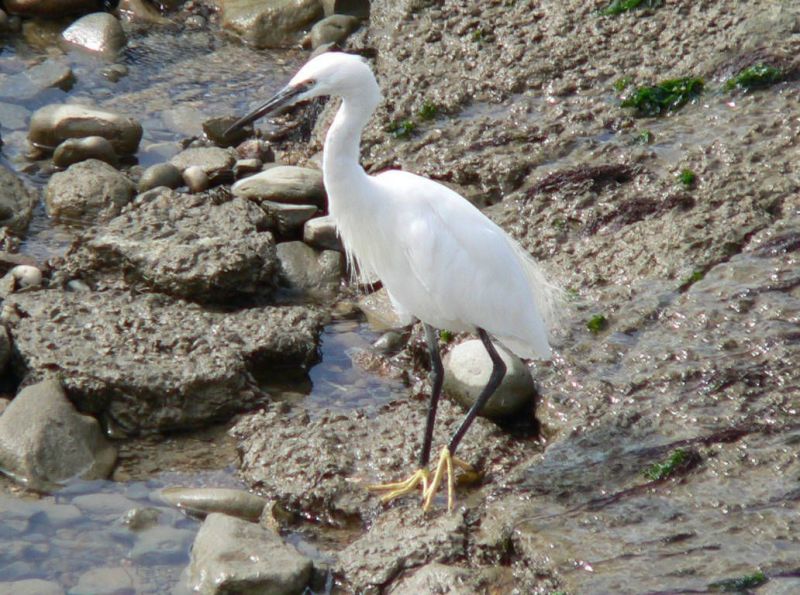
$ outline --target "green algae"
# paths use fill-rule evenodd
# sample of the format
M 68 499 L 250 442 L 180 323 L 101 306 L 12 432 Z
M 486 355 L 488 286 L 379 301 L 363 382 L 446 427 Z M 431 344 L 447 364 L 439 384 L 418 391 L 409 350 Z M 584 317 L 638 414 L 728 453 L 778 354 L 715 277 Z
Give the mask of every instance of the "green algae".
M 703 92 L 704 82 L 699 78 L 688 77 L 666 80 L 656 85 L 639 87 L 626 99 L 622 101 L 621 106 L 635 108 L 637 116 L 641 117 L 662 115 L 663 113 L 676 111 L 692 100 L 698 97 Z

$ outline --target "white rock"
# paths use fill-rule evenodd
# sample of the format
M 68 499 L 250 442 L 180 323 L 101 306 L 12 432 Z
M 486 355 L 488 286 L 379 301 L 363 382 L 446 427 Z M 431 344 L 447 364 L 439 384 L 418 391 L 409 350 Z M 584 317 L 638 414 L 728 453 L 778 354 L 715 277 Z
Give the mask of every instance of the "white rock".
M 33 287 L 41 285 L 42 279 L 42 273 L 37 267 L 29 265 L 17 265 L 10 270 L 10 274 L 14 277 L 17 287 L 20 288 Z
M 332 218 L 333 217 L 329 216 L 316 217 L 306 221 L 303 227 L 303 241 L 314 248 L 324 250 L 334 250 L 343 252 L 343 247 Z
M 210 187 L 210 181 L 208 176 L 202 167 L 197 165 L 193 165 L 188 167 L 183 171 L 182 176 L 184 181 L 191 192 L 195 193 L 204 191 Z

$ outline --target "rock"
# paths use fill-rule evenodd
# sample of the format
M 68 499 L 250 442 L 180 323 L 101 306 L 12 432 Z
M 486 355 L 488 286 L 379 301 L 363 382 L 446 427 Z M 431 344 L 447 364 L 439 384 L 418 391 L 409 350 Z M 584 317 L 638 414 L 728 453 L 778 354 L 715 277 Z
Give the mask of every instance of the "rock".
M 195 166 L 199 167 L 213 183 L 218 183 L 232 179 L 232 169 L 236 159 L 236 153 L 231 149 L 224 149 L 216 147 L 199 147 L 184 150 L 170 159 L 170 163 L 179 169 L 182 173 L 190 167 Z
M 403 337 L 401 334 L 395 331 L 387 331 L 378 338 L 373 344 L 374 349 L 382 353 L 388 353 L 397 349 L 402 345 Z
M 248 139 L 237 146 L 236 149 L 237 154 L 240 159 L 257 159 L 263 163 L 270 163 L 275 161 L 275 154 L 270 144 L 262 139 Z
M 368 19 L 370 12 L 370 0 L 321 0 L 325 16 L 328 17 L 335 14 L 353 16 L 362 19 Z
M 258 159 L 253 158 L 249 159 L 238 159 L 235 164 L 233 170 L 235 180 L 243 177 L 250 176 L 262 169 L 263 163 Z
M 239 128 L 227 135 L 224 133 L 239 119 L 234 116 L 224 116 L 208 119 L 202 123 L 202 129 L 209 140 L 222 147 L 228 147 L 237 145 L 246 139 L 249 135 L 248 131 L 244 128 Z
M 131 549 L 130 558 L 137 563 L 144 565 L 169 564 L 178 564 L 184 562 L 187 553 L 195 536 L 195 531 L 167 526 L 156 526 L 136 533 L 136 541 Z
M 250 177 L 240 180 L 233 185 L 231 190 L 234 195 L 248 198 L 260 202 L 264 200 L 275 202 L 293 204 L 312 204 L 325 209 L 326 197 L 321 171 L 312 169 L 293 166 L 276 166 Z
M 32 112 L 25 107 L 16 104 L 0 102 L 0 120 L 5 128 L 15 131 L 25 129 Z M 0 139 L 0 146 L 2 143 L 2 139 Z
M 102 430 L 94 418 L 77 413 L 57 380 L 49 379 L 23 389 L 15 398 L 0 418 L 0 467 L 16 480 L 33 489 L 47 489 L 59 483 L 75 477 L 90 479 L 104 478 L 109 475 L 116 460 L 116 450 L 105 438 Z
M 120 0 L 117 8 L 121 18 L 128 22 L 139 24 L 165 26 L 171 24 L 171 20 L 161 15 L 157 8 L 144 0 Z
M 475 339 L 461 343 L 448 352 L 443 361 L 445 371 L 444 388 L 446 393 L 467 408 L 471 407 L 488 381 L 492 368 L 491 360 L 481 340 Z M 495 343 L 496 350 L 507 366 L 507 372 L 501 384 L 479 414 L 494 419 L 506 418 L 521 412 L 526 407 L 532 407 L 535 389 L 532 377 L 527 367 L 522 360 L 501 345 Z
M 116 433 L 189 428 L 228 416 L 268 397 L 253 381 L 253 371 L 265 372 L 265 366 L 302 365 L 314 360 L 321 326 L 321 315 L 300 307 L 254 307 L 231 313 L 205 310 L 197 305 L 154 294 L 133 295 L 129 292 L 67 292 L 44 290 L 11 295 L 4 303 L 3 314 L 18 353 L 19 377 L 39 378 L 47 374 L 60 374 L 72 400 L 80 409 L 104 416 L 106 426 Z
M 136 507 L 136 502 L 121 494 L 93 493 L 88 493 L 74 497 L 71 502 L 87 516 L 102 518 L 110 521 L 119 517 L 124 513 Z
M 292 236 L 296 237 L 306 222 L 318 212 L 318 208 L 314 205 L 290 204 L 279 203 L 270 201 L 262 201 L 260 204 L 270 221 L 270 227 L 277 230 L 282 237 Z
M 69 595 L 121 595 L 134 592 L 134 582 L 129 570 L 120 566 L 116 567 L 107 567 L 93 568 L 83 573 L 78 580 L 77 586 L 70 588 Z
M 399 328 L 407 325 L 414 321 L 412 318 L 405 319 L 397 314 L 393 307 L 388 293 L 384 287 L 359 299 L 358 305 L 373 330 L 380 331 Z
M 323 45 L 342 43 L 360 24 L 360 19 L 353 16 L 338 14 L 334 14 L 323 19 L 314 25 L 307 37 L 309 43 L 312 49 L 316 49 Z
M 38 267 L 29 265 L 17 265 L 10 270 L 0 281 L 0 297 L 4 298 L 16 291 L 39 286 L 42 281 L 42 275 L 41 271 Z
M 222 26 L 240 36 L 249 44 L 259 49 L 271 47 L 284 47 L 292 44 L 296 38 L 296 34 L 304 29 L 309 24 L 322 16 L 323 12 L 319 0 L 220 0 L 222 15 Z
M 317 252 L 301 241 L 279 243 L 276 250 L 280 266 L 280 283 L 290 289 L 296 291 L 314 294 L 327 294 L 335 292 L 339 287 L 343 270 L 341 263 L 343 255 L 334 251 L 327 251 Z
M 183 180 L 180 170 L 174 165 L 170 163 L 160 163 L 148 167 L 143 173 L 138 183 L 137 189 L 139 193 L 161 186 L 172 189 L 178 188 L 183 184 Z
M 19 236 L 24 235 L 32 216 L 34 206 L 37 201 L 37 197 L 23 185 L 19 178 L 3 165 L 0 163 L 0 226 L 6 227 Z
M 202 195 L 180 195 L 168 190 L 155 189 L 137 197 L 135 202 L 119 216 L 87 233 L 86 240 L 68 253 L 58 274 L 65 279 L 79 278 L 90 281 L 97 288 L 117 287 L 159 292 L 199 302 L 223 303 L 238 299 L 270 295 L 275 285 L 274 277 L 278 268 L 273 237 L 266 229 L 268 220 L 259 207 L 243 199 Z
M 129 69 L 123 64 L 114 63 L 105 67 L 101 70 L 101 74 L 107 79 L 112 82 L 117 82 L 129 74 Z
M 101 214 L 106 217 L 116 215 L 134 197 L 136 190 L 135 185 L 124 175 L 106 163 L 95 159 L 89 159 L 72 165 L 65 171 L 54 174 L 48 182 L 45 192 L 45 199 L 50 216 L 57 219 L 77 221 L 88 221 L 98 218 Z
M 57 583 L 40 579 L 27 579 L 23 580 L 10 582 L 0 582 L 0 595 L 65 595 L 64 589 Z
M 330 216 L 314 217 L 304 223 L 303 230 L 303 241 L 310 246 L 319 250 L 335 250 L 343 253 L 343 247 L 337 232 L 335 224 Z
M 173 487 L 164 489 L 159 492 L 159 497 L 166 502 L 193 514 L 205 515 L 216 512 L 254 522 L 258 521 L 267 501 L 261 497 L 242 490 L 217 488 L 191 488 Z
M 94 159 L 103 161 L 114 167 L 117 167 L 119 159 L 110 141 L 103 137 L 97 136 L 88 136 L 90 137 L 68 139 L 58 145 L 53 155 L 53 162 L 57 167 L 65 168 L 75 163 L 89 159 Z
M 50 58 L 15 75 L 0 75 L 0 98 L 7 98 L 19 102 L 31 99 L 43 91 L 50 88 L 58 88 L 64 91 L 69 91 L 75 83 L 75 78 L 71 69 L 66 63 Z
M 120 518 L 120 522 L 132 531 L 139 531 L 151 528 L 157 525 L 162 513 L 159 509 L 151 507 L 143 508 L 137 507 L 127 510 Z
M 102 8 L 103 4 L 102 0 L 6 0 L 4 3 L 5 10 L 11 14 L 34 17 L 62 17 L 66 15 L 87 13 Z
M 417 595 L 423 593 L 446 593 L 450 595 L 469 595 L 486 591 L 488 586 L 491 593 L 509 593 L 514 592 L 516 585 L 512 570 L 508 567 L 502 567 L 476 569 L 451 566 L 434 562 L 426 565 L 415 571 L 409 576 L 405 576 L 400 580 L 393 582 L 387 593 L 391 595 Z
M 199 193 L 208 189 L 211 184 L 209 177 L 203 167 L 196 165 L 192 165 L 183 170 L 182 178 L 186 185 L 192 193 Z
M 81 138 L 89 136 L 101 136 L 109 140 L 118 154 L 130 155 L 135 153 L 142 136 L 142 126 L 132 118 L 126 117 L 110 111 L 76 104 L 51 104 L 37 110 L 31 118 L 28 137 L 30 142 L 37 147 L 52 150 L 67 138 Z
M 217 513 L 211 513 L 201 527 L 194 542 L 188 571 L 190 588 L 204 595 L 228 593 L 302 593 L 310 580 L 312 568 L 311 560 L 301 555 L 292 547 L 284 544 L 278 535 L 255 524 Z
M 98 12 L 81 17 L 69 26 L 62 34 L 64 40 L 71 44 L 93 52 L 109 55 L 114 55 L 125 47 L 127 40 L 125 33 L 119 21 L 109 13 L 103 12 Z
M 203 111 L 195 107 L 188 105 L 176 105 L 163 110 L 160 114 L 161 119 L 165 128 L 182 136 L 190 138 L 196 138 L 202 136 L 203 132 L 202 122 L 208 117 Z

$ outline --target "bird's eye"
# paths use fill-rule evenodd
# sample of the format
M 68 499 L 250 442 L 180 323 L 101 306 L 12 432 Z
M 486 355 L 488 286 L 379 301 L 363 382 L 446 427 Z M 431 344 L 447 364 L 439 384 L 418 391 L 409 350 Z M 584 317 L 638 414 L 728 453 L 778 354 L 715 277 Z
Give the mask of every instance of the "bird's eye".
M 306 90 L 311 88 L 316 85 L 316 80 L 314 79 L 309 79 L 303 83 L 303 86 Z

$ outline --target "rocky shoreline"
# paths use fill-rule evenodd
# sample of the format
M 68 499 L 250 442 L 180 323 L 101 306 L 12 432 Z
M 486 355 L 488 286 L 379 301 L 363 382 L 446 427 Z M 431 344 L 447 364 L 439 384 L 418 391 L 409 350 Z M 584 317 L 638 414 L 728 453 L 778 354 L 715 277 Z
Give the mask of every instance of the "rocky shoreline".
M 181 588 L 199 591 L 411 593 L 562 593 L 794 592 L 800 588 L 798 507 L 800 378 L 797 373 L 800 271 L 800 9 L 786 1 L 656 2 L 481 2 L 412 0 L 256 2 L 249 0 L 149 4 L 123 0 L 109 12 L 100 1 L 70 0 L 72 16 L 62 20 L 64 5 L 43 0 L 5 0 L 0 25 L 14 58 L 0 74 L 0 121 L 6 146 L 0 170 L 1 378 L 10 399 L 0 401 L 0 467 L 31 494 L 0 483 L 0 537 L 0 592 L 100 593 L 105 582 L 126 593 L 148 591 L 128 573 L 194 547 Z M 347 283 L 346 265 L 329 218 L 318 155 L 336 105 L 329 102 L 294 108 L 247 138 L 222 135 L 234 113 L 202 114 L 202 94 L 174 74 L 188 101 L 166 94 L 168 75 L 143 90 L 128 88 L 137 55 L 162 33 L 216 47 L 200 76 L 218 96 L 227 73 L 242 101 L 263 101 L 264 78 L 250 90 L 241 48 L 307 47 L 303 55 L 340 48 L 369 58 L 385 96 L 363 137 L 362 159 L 369 172 L 397 166 L 447 183 L 479 206 L 544 264 L 569 297 L 550 362 L 518 362 L 517 388 L 493 419 L 479 418 L 459 453 L 480 471 L 459 488 L 459 509 L 422 514 L 414 497 L 385 506 L 364 486 L 402 476 L 414 465 L 425 413 L 428 365 L 419 328 L 390 330 L 358 363 L 365 373 L 406 379 L 407 396 L 368 411 L 320 412 L 283 397 L 269 383 L 289 373 L 305 377 L 320 355 L 320 337 L 329 321 L 356 318 L 393 325 L 379 292 L 362 299 Z M 191 488 L 152 493 L 154 513 L 123 496 L 81 495 L 64 505 L 45 495 L 74 480 L 132 476 L 124 460 L 140 440 L 160 442 L 172 433 L 211 426 L 230 419 L 238 475 L 251 491 Z M 132 544 L 122 566 L 45 582 L 26 563 L 40 545 L 21 547 L 38 517 L 60 530 L 90 510 L 124 524 L 113 539 Z M 442 404 L 436 435 L 440 442 L 457 425 L 470 390 L 469 336 L 444 336 L 452 397 Z M 70 246 L 46 261 L 25 255 L 26 233 L 42 203 L 49 221 L 69 231 Z M 76 50 L 118 89 L 91 105 L 70 96 L 92 79 L 73 57 Z M 180 142 L 166 142 L 150 126 L 163 113 L 159 126 L 183 132 Z M 206 518 L 197 536 L 172 507 Z M 291 70 L 283 63 L 272 88 Z

